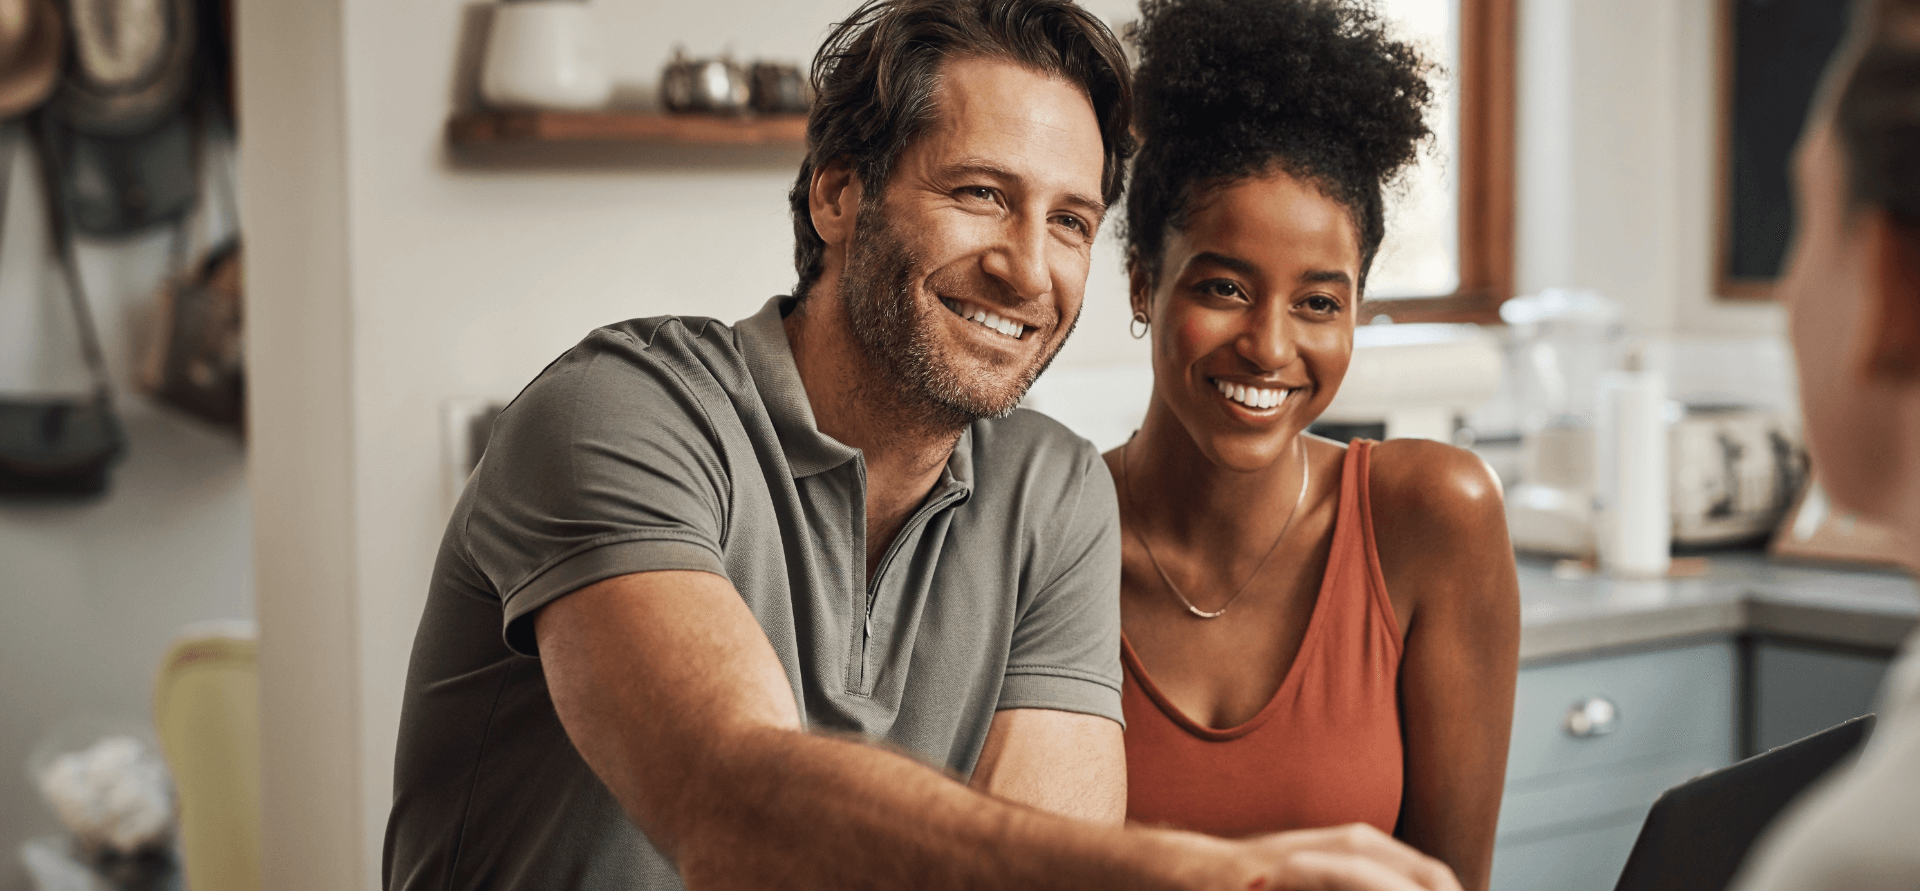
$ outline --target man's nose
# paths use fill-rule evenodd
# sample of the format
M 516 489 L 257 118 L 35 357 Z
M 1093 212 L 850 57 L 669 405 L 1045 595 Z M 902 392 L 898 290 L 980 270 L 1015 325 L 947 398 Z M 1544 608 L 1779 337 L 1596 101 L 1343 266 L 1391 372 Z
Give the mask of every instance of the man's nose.
M 1254 308 L 1246 317 L 1246 325 L 1236 342 L 1237 350 L 1243 357 L 1263 371 L 1278 369 L 1292 362 L 1297 354 L 1296 335 L 1293 315 L 1287 311 L 1284 300 L 1268 299 L 1257 301 Z
M 1031 219 L 1023 214 L 1011 216 L 1004 227 L 999 244 L 987 254 L 983 264 L 986 272 L 1006 285 L 1020 300 L 1032 300 L 1042 297 L 1052 289 L 1052 278 L 1047 259 L 1047 235 L 1045 219 Z

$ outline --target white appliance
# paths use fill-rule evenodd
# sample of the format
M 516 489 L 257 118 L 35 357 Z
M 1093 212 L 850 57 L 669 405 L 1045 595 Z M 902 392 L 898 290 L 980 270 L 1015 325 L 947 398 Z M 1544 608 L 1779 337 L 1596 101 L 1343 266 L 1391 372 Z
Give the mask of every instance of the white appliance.
M 1452 442 L 1458 419 L 1494 396 L 1501 389 L 1503 354 L 1496 339 L 1479 326 L 1470 324 L 1388 324 L 1357 327 L 1351 364 L 1333 403 L 1318 422 L 1348 425 L 1385 424 L 1385 438 L 1421 438 Z

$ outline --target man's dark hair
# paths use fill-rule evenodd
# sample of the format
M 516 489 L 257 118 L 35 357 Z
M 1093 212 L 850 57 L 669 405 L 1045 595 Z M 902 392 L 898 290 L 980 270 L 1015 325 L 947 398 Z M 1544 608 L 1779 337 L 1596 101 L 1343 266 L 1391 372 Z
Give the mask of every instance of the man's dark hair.
M 1850 198 L 1856 206 L 1880 207 L 1905 228 L 1920 233 L 1920 0 L 1868 0 L 1855 10 L 1867 19 L 1859 24 L 1865 32 L 1866 45 L 1843 87 L 1835 113 L 1835 127 L 1847 161 Z
M 1428 80 L 1434 69 L 1411 44 L 1391 39 L 1371 5 L 1337 0 L 1145 0 L 1137 38 L 1141 58 L 1136 77 L 1136 127 L 1143 143 L 1134 164 L 1126 224 L 1130 260 L 1157 278 L 1168 230 L 1183 230 L 1196 201 L 1220 187 L 1277 169 L 1312 186 L 1347 209 L 1357 229 L 1361 250 L 1361 286 L 1384 235 L 1383 187 L 1408 165 L 1430 133 L 1424 119 L 1434 95 Z
M 814 171 L 838 159 L 849 163 L 871 201 L 879 197 L 900 154 L 933 120 L 942 64 L 952 59 L 974 57 L 1003 60 L 1071 81 L 1084 91 L 1093 107 L 1104 143 L 1103 199 L 1110 207 L 1119 200 L 1132 144 L 1129 127 L 1133 91 L 1122 48 L 1101 21 L 1068 0 L 869 0 L 834 28 L 814 59 L 811 75 L 816 96 L 807 125 L 807 154 L 789 196 L 795 232 L 796 296 L 803 298 L 821 274 L 826 246 L 812 225 L 808 202 Z

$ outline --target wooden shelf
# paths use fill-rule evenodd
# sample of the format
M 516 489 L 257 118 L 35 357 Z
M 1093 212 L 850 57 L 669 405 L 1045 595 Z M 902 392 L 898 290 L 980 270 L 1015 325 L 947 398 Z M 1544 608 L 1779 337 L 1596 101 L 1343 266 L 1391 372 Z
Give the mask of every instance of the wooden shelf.
M 665 115 L 639 112 L 481 111 L 457 115 L 447 123 L 447 139 L 455 146 L 512 143 L 610 143 L 707 146 L 723 145 L 804 146 L 806 119 L 803 115 L 728 117 L 701 115 Z

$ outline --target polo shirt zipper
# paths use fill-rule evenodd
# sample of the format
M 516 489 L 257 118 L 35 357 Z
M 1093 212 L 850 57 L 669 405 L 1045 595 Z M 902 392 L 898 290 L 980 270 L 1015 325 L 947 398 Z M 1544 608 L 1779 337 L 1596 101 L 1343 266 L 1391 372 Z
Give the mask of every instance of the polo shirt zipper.
M 860 656 L 859 692 L 864 696 L 870 692 L 867 681 L 868 652 L 873 632 L 872 620 L 880 585 L 890 567 L 893 560 L 910 533 L 924 524 L 928 517 L 947 506 L 956 498 L 958 493 L 950 489 L 935 501 L 923 504 L 894 537 L 868 584 Z

